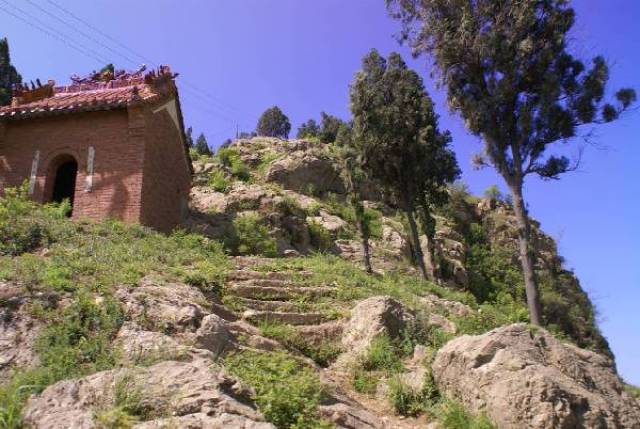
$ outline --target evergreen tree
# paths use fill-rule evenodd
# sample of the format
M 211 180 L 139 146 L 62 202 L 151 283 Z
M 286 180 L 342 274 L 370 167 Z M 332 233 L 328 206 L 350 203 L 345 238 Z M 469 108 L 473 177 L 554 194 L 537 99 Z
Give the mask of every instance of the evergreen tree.
M 523 195 L 524 179 L 530 175 L 537 175 L 543 179 L 557 179 L 561 174 L 575 169 L 577 165 L 564 156 L 547 153 L 557 142 L 565 142 L 579 135 L 582 126 L 613 121 L 637 99 L 633 89 L 622 89 L 615 93 L 616 105 L 604 101 L 605 88 L 609 78 L 607 62 L 601 57 L 594 57 L 589 67 L 571 54 L 569 33 L 575 21 L 575 13 L 567 0 L 526 1 L 504 0 L 386 0 L 391 14 L 403 23 L 402 39 L 409 41 L 416 55 L 427 54 L 447 91 L 449 106 L 461 114 L 468 129 L 483 140 L 483 152 L 473 159 L 478 166 L 490 165 L 503 177 L 512 194 L 513 207 L 518 224 L 519 250 L 531 323 L 541 325 L 541 306 L 535 270 L 535 252 L 531 240 L 530 223 Z
M 291 129 L 291 125 L 287 116 L 283 113 L 279 107 L 273 106 L 264 112 L 259 119 L 256 131 L 257 135 L 271 137 L 275 137 L 284 139 L 288 138 L 289 133 Z
M 200 155 L 209 156 L 213 155 L 208 144 L 206 138 L 202 132 L 197 138 L 196 141 L 195 146 L 196 152 Z
M 22 78 L 15 68 L 11 63 L 9 49 L 8 40 L 5 38 L 0 39 L 0 106 L 11 104 L 12 95 L 12 91 L 15 84 L 22 82 Z
M 429 225 L 431 207 L 440 203 L 445 196 L 444 185 L 458 176 L 459 172 L 454 155 L 448 147 L 451 139 L 448 132 L 440 132 L 437 125 L 438 118 L 433 109 L 432 101 L 426 92 L 421 78 L 406 66 L 399 54 L 393 52 L 386 61 L 373 49 L 363 60 L 363 70 L 357 74 L 351 89 L 351 108 L 354 119 L 354 139 L 359 143 L 363 169 L 391 194 L 405 212 L 410 229 L 414 258 L 425 278 L 429 278 L 420 244 L 418 229 L 414 214 L 417 207 L 422 209 L 423 225 Z
M 324 112 L 321 112 L 321 124 L 318 135 L 319 138 L 322 143 L 331 143 L 335 141 L 338 133 L 341 127 L 345 124 L 343 120 L 332 115 L 330 115 Z
M 310 119 L 304 123 L 298 128 L 297 137 L 299 139 L 301 139 L 317 137 L 320 131 L 320 128 L 314 119 Z
M 194 143 L 192 133 L 193 132 L 192 127 L 188 127 L 185 133 L 185 137 L 188 147 L 193 147 L 194 145 Z

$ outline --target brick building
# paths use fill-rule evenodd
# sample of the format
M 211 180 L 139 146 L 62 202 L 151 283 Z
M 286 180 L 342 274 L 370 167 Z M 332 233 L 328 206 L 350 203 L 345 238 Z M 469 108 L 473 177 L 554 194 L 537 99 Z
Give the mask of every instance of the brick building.
M 11 106 L 0 107 L 0 195 L 5 187 L 16 186 L 28 180 L 30 193 L 37 202 L 61 201 L 66 198 L 72 202 L 72 217 L 98 219 L 113 217 L 129 222 L 138 222 L 162 231 L 169 231 L 181 221 L 187 207 L 191 176 L 191 165 L 186 144 L 179 100 L 173 74 L 167 66 L 146 73 L 144 67 L 133 73 L 107 71 L 93 74 L 86 78 L 72 77 L 72 84 L 57 88 L 52 81 L 45 85 L 17 88 Z

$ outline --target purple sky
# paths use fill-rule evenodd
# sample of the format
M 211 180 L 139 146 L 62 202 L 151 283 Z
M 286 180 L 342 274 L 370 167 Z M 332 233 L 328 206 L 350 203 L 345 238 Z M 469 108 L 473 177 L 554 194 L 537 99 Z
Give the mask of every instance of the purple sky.
M 294 133 L 300 123 L 325 111 L 348 119 L 348 86 L 360 65 L 360 58 L 374 46 L 384 54 L 397 49 L 413 68 L 421 72 L 442 116 L 442 127 L 452 131 L 457 155 L 464 172 L 463 178 L 477 194 L 495 182 L 504 189 L 502 181 L 490 170 L 475 172 L 470 167 L 470 155 L 480 148 L 478 141 L 466 132 L 460 119 L 447 113 L 442 92 L 435 89 L 428 77 L 424 59 L 411 60 L 406 49 L 399 47 L 392 37 L 399 29 L 396 22 L 387 17 L 383 0 L 181 0 L 130 1 L 126 0 L 0 0 L 0 37 L 9 37 L 13 61 L 25 79 L 53 79 L 64 84 L 73 72 L 82 75 L 113 61 L 118 68 L 133 68 L 142 63 L 170 64 L 178 73 L 185 120 L 197 133 L 204 132 L 214 147 L 239 130 L 252 130 L 261 111 L 277 103 L 291 119 Z M 640 251 L 636 250 L 640 244 L 640 115 L 635 113 L 620 121 L 595 130 L 600 148 L 588 148 L 580 171 L 566 176 L 559 182 L 528 181 L 525 195 L 533 215 L 557 241 L 569 268 L 573 268 L 599 310 L 601 327 L 616 354 L 619 371 L 627 381 L 640 385 Z M 630 86 L 640 89 L 640 3 L 633 0 L 575 0 L 578 20 L 573 36 L 576 52 L 587 58 L 600 53 L 612 63 L 611 88 Z M 89 27 L 63 11 L 58 5 L 82 19 Z

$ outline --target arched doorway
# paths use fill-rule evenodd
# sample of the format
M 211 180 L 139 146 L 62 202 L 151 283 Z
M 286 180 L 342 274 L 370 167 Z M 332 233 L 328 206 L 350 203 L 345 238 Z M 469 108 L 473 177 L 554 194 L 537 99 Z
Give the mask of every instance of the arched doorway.
M 77 161 L 72 156 L 64 156 L 52 164 L 52 187 L 49 201 L 54 202 L 61 202 L 66 199 L 70 202 L 72 210 L 74 201 L 76 182 L 78 167 Z M 68 215 L 71 216 L 71 210 Z

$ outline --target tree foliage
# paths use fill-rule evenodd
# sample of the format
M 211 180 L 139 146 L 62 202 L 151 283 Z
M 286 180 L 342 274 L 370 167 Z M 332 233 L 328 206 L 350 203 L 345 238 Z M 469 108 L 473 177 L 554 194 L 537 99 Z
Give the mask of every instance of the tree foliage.
M 575 22 L 575 13 L 567 0 L 539 0 L 533 1 L 497 0 L 386 0 L 390 13 L 404 24 L 401 39 L 409 42 L 416 55 L 429 54 L 442 85 L 446 86 L 449 106 L 460 113 L 470 131 L 483 139 L 484 151 L 473 159 L 478 166 L 491 165 L 502 175 L 511 190 L 520 227 L 521 256 L 532 322 L 539 325 L 539 301 L 533 268 L 534 257 L 529 238 L 529 224 L 522 192 L 523 181 L 527 175 L 534 174 L 544 179 L 556 179 L 562 174 L 575 168 L 577 164 L 565 156 L 548 152 L 553 145 L 580 135 L 582 126 L 613 121 L 636 100 L 635 90 L 623 89 L 615 93 L 615 103 L 605 102 L 605 88 L 610 75 L 607 63 L 602 57 L 594 57 L 587 66 L 571 54 L 568 45 L 568 34 Z
M 298 139 L 311 138 L 318 137 L 319 131 L 320 133 L 320 128 L 317 123 L 314 119 L 310 119 L 304 123 L 298 128 L 297 137 Z
M 434 112 L 432 100 L 426 92 L 422 80 L 418 74 L 408 68 L 398 53 L 392 53 L 386 61 L 377 51 L 373 50 L 363 59 L 363 70 L 357 74 L 351 89 L 351 108 L 353 115 L 354 137 L 360 146 L 363 167 L 397 202 L 405 212 L 410 226 L 416 260 L 427 278 L 414 214 L 416 207 L 421 207 L 423 225 L 433 224 L 429 210 L 432 205 L 441 203 L 448 197 L 443 184 L 453 181 L 459 174 L 455 156 L 448 146 L 451 140 L 450 133 L 438 130 L 438 115 Z
M 22 82 L 22 78 L 15 68 L 11 63 L 8 40 L 5 38 L 0 39 L 0 106 L 10 104 L 12 97 L 12 91 L 15 84 Z
M 211 156 L 212 154 L 206 138 L 203 133 L 201 133 L 196 140 L 195 146 L 196 152 L 200 155 Z
M 186 131 L 185 132 L 185 139 L 186 143 L 190 148 L 194 146 L 193 134 L 193 130 L 192 127 L 188 127 Z
M 321 112 L 321 123 L 319 132 L 318 137 L 322 143 L 332 143 L 336 141 L 337 136 L 340 129 L 345 123 L 342 119 L 324 112 Z
M 261 136 L 274 137 L 286 139 L 288 136 L 291 129 L 291 125 L 288 118 L 279 107 L 273 106 L 264 112 L 259 119 L 256 129 L 256 133 Z

